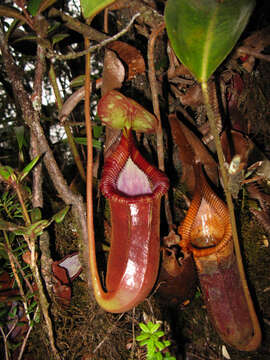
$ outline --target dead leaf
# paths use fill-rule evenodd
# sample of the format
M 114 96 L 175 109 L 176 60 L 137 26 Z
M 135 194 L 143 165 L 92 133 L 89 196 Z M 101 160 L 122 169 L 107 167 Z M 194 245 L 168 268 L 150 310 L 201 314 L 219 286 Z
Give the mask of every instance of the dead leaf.
M 216 185 L 218 181 L 217 165 L 215 161 L 207 149 L 197 136 L 185 125 L 181 122 L 179 120 L 175 114 L 171 114 L 169 117 L 169 121 L 171 129 L 172 136 L 176 145 L 177 145 L 179 150 L 178 154 L 182 167 L 183 175 L 182 173 L 181 181 L 186 183 L 188 187 L 189 191 L 193 192 L 195 188 L 195 175 L 193 166 L 195 162 L 199 162 L 203 165 L 205 170 L 211 181 Z
M 127 79 L 128 81 L 135 77 L 138 74 L 145 73 L 145 62 L 143 57 L 139 50 L 135 48 L 135 47 L 121 41 L 114 41 L 108 45 L 108 48 L 116 52 L 122 61 L 126 64 L 128 68 Z
M 106 50 L 104 61 L 104 65 L 102 79 L 103 79 L 102 84 L 102 93 L 103 95 L 110 91 L 111 90 L 116 89 L 120 89 L 124 80 L 125 76 L 125 69 L 122 63 L 114 52 L 109 50 Z

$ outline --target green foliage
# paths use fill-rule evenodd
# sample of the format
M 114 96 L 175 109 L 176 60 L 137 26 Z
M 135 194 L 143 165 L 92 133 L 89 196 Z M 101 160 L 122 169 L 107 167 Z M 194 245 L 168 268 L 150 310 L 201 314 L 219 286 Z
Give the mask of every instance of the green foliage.
M 74 139 L 77 144 L 84 145 L 86 146 L 87 144 L 87 138 L 83 137 L 74 137 Z M 100 150 L 102 146 L 101 141 L 97 140 L 93 138 L 92 140 L 92 144 L 94 148 L 96 148 Z
M 52 221 L 55 221 L 57 223 L 61 223 L 64 219 L 64 218 L 69 210 L 70 208 L 70 206 L 67 206 L 61 210 L 52 217 Z
M 165 336 L 163 331 L 159 330 L 161 324 L 149 321 L 147 324 L 141 323 L 139 325 L 141 329 L 141 334 L 136 337 L 136 339 L 139 343 L 140 346 L 146 346 L 147 350 L 147 360 L 159 360 L 164 359 L 171 360 L 175 360 L 175 357 L 171 356 L 168 351 L 163 354 L 162 351 L 171 345 L 171 343 L 169 340 L 165 340 L 159 339 Z
M 16 176 L 14 170 L 9 166 L 0 166 L 0 176 L 6 181 L 16 181 Z
M 3 179 L 5 181 L 10 184 L 14 182 L 18 183 L 22 182 L 29 173 L 31 171 L 38 161 L 40 157 L 41 156 L 36 156 L 31 162 L 25 166 L 23 170 L 18 174 L 20 175 L 16 175 L 15 171 L 12 167 L 8 166 L 0 166 L 0 175 Z
M 0 217 L 6 220 L 7 219 L 23 219 L 22 210 L 16 197 L 16 194 L 12 192 L 6 191 L 7 192 L 3 192 L 0 198 Z M 29 208 L 29 201 L 27 200 L 26 199 L 25 204 L 26 208 Z
M 20 182 L 26 177 L 36 164 L 38 161 L 40 157 L 41 156 L 36 156 L 21 172 L 18 177 L 18 181 Z
M 116 0 L 90 0 L 92 1 L 86 0 L 82 0 L 80 1 L 83 14 L 83 15 L 85 18 L 89 18 L 96 15 L 97 13 L 101 11 L 106 7 L 114 2 Z
M 43 0 L 29 0 L 27 5 L 27 9 L 31 15 L 35 16 L 37 13 L 40 5 L 42 1 Z
M 27 5 L 27 9 L 32 16 L 35 16 L 45 10 L 49 7 L 54 3 L 57 1 L 55 0 L 29 0 Z
M 166 27 L 173 49 L 180 60 L 193 74 L 199 82 L 206 82 L 212 74 L 231 51 L 244 29 L 252 12 L 255 5 L 255 0 L 226 0 L 222 1 L 212 0 L 168 0 L 166 5 L 165 16 Z

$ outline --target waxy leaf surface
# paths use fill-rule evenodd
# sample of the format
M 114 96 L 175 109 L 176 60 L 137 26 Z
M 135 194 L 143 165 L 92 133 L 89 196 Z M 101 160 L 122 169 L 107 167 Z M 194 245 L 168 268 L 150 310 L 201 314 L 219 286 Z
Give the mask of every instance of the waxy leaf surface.
M 116 0 L 81 0 L 80 2 L 81 4 L 83 15 L 86 18 L 92 17 L 109 5 L 113 3 Z
M 255 0 L 222 0 L 168 0 L 166 5 L 165 16 L 166 28 L 173 48 L 177 56 L 184 65 L 189 69 L 199 82 L 207 81 L 213 73 L 231 51 L 239 38 L 246 25 L 255 5 Z

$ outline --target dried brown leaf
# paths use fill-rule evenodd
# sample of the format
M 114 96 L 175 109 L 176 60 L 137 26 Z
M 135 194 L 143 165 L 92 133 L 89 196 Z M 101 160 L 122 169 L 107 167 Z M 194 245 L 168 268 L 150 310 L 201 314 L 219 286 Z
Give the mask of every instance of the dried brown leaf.
M 120 89 L 124 80 L 125 76 L 125 69 L 122 63 L 114 52 L 109 50 L 106 50 L 106 52 L 104 62 L 104 66 L 102 80 L 103 78 L 102 89 L 102 93 L 103 95 L 110 91 L 111 90 L 116 89 Z
M 108 45 L 108 48 L 116 52 L 121 60 L 124 61 L 128 68 L 127 79 L 128 80 L 130 80 L 140 73 L 144 73 L 145 71 L 145 62 L 143 57 L 139 50 L 135 48 L 135 47 L 121 41 L 114 41 Z

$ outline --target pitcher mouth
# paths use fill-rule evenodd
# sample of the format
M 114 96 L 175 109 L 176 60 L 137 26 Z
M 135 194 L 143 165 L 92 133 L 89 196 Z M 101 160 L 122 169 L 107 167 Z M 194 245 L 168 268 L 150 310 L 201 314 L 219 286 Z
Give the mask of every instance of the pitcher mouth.
M 150 195 L 153 193 L 152 188 L 152 184 L 148 177 L 133 161 L 129 155 L 128 160 L 120 172 L 120 173 L 116 182 L 116 189 L 122 194 L 126 196 L 131 196 Z
M 169 185 L 168 178 L 160 171 L 145 160 L 136 147 L 131 130 L 124 130 L 119 145 L 109 158 L 107 158 L 104 167 L 100 187 L 102 192 L 105 197 L 111 199 L 112 197 L 122 199 L 129 201 L 142 199 L 146 200 L 147 198 L 160 197 L 167 192 Z
M 201 257 L 210 255 L 220 251 L 232 240 L 232 234 L 230 220 L 227 208 L 221 199 L 216 195 L 208 184 L 205 178 L 200 163 L 195 167 L 196 177 L 196 186 L 192 202 L 185 219 L 178 230 L 182 237 L 181 246 L 192 252 L 194 257 Z

